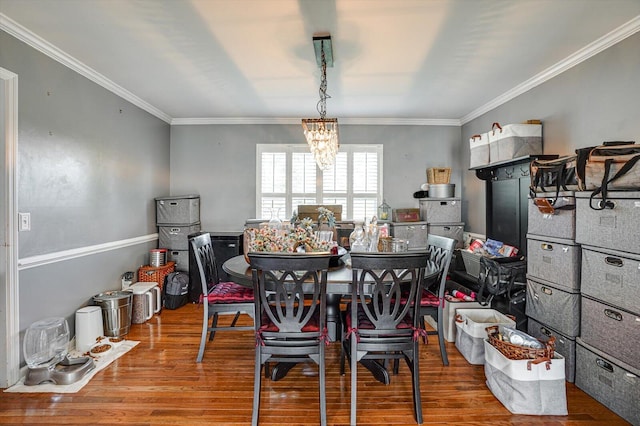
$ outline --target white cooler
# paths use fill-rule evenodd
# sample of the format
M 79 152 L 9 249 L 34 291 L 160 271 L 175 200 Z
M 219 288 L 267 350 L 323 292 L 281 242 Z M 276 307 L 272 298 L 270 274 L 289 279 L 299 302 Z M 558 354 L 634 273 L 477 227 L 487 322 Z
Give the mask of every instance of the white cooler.
M 485 364 L 484 341 L 487 337 L 486 327 L 497 325 L 504 325 L 516 328 L 516 324 L 514 320 L 494 309 L 457 309 L 456 318 L 456 335 L 455 346 L 470 364 L 479 365 Z

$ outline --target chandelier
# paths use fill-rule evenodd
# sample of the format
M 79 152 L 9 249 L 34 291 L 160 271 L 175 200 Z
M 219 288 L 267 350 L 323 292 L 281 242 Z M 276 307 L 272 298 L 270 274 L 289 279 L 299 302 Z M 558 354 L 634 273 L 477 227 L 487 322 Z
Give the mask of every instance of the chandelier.
M 305 137 L 316 162 L 318 166 L 321 170 L 325 170 L 332 166 L 339 149 L 338 125 L 337 118 L 326 118 L 326 99 L 331 97 L 326 92 L 327 88 L 326 71 L 328 61 L 331 67 L 333 64 L 332 45 L 330 36 L 319 36 L 313 38 L 314 45 L 317 61 L 321 69 L 321 82 L 319 90 L 320 99 L 317 104 L 317 109 L 321 118 L 311 119 L 313 118 L 302 119 L 302 125 Z

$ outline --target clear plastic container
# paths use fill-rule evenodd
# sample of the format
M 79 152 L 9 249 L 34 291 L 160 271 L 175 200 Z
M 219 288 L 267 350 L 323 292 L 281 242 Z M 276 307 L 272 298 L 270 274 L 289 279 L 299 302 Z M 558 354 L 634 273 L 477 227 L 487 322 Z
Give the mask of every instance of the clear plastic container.
M 48 318 L 36 322 L 30 325 L 25 334 L 23 345 L 23 352 L 27 365 L 31 368 L 42 366 L 57 364 L 66 357 L 68 350 L 68 345 L 70 337 L 68 324 L 65 318 Z

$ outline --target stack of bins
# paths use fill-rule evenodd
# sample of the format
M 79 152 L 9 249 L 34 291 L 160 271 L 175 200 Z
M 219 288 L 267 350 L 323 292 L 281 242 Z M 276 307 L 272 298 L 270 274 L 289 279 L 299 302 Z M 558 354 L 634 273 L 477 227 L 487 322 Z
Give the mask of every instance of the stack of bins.
M 460 198 L 424 198 L 419 201 L 421 219 L 427 223 L 427 233 L 451 238 L 457 240 L 456 248 L 464 248 L 464 240 L 463 236 L 464 230 L 464 224 L 461 220 L 461 205 Z
M 159 248 L 166 248 L 168 252 L 168 260 L 175 262 L 177 271 L 189 272 L 188 238 L 189 235 L 200 231 L 200 197 L 197 195 L 179 196 L 159 197 L 155 199 L 156 203 L 156 225 L 158 226 L 159 238 Z
M 591 192 L 576 192 L 576 239 L 582 246 L 582 312 L 580 336 L 577 340 L 575 385 L 635 426 L 640 424 L 640 294 L 640 235 L 637 230 L 640 217 L 640 192 L 608 191 L 609 202 L 604 206 L 599 198 L 590 199 Z
M 580 246 L 575 242 L 576 230 L 575 192 L 560 192 L 556 197 L 555 193 L 536 193 L 534 198 L 528 199 L 527 270 L 526 314 L 528 318 L 527 330 L 530 335 L 543 340 L 552 336 L 556 337 L 556 351 L 565 357 L 565 376 L 567 381 L 574 382 L 575 374 L 576 339 L 580 331 L 580 276 L 581 254 Z M 546 201 L 554 204 L 555 208 L 551 211 L 539 208 L 535 201 Z

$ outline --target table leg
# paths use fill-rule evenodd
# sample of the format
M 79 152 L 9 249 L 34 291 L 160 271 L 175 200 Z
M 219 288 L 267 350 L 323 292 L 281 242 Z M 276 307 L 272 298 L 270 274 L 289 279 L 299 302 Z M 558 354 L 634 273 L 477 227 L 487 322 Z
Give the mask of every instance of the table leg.
M 326 294 L 327 302 L 326 308 L 327 324 L 327 328 L 329 340 L 330 342 L 341 341 L 340 306 L 341 295 L 337 294 Z

